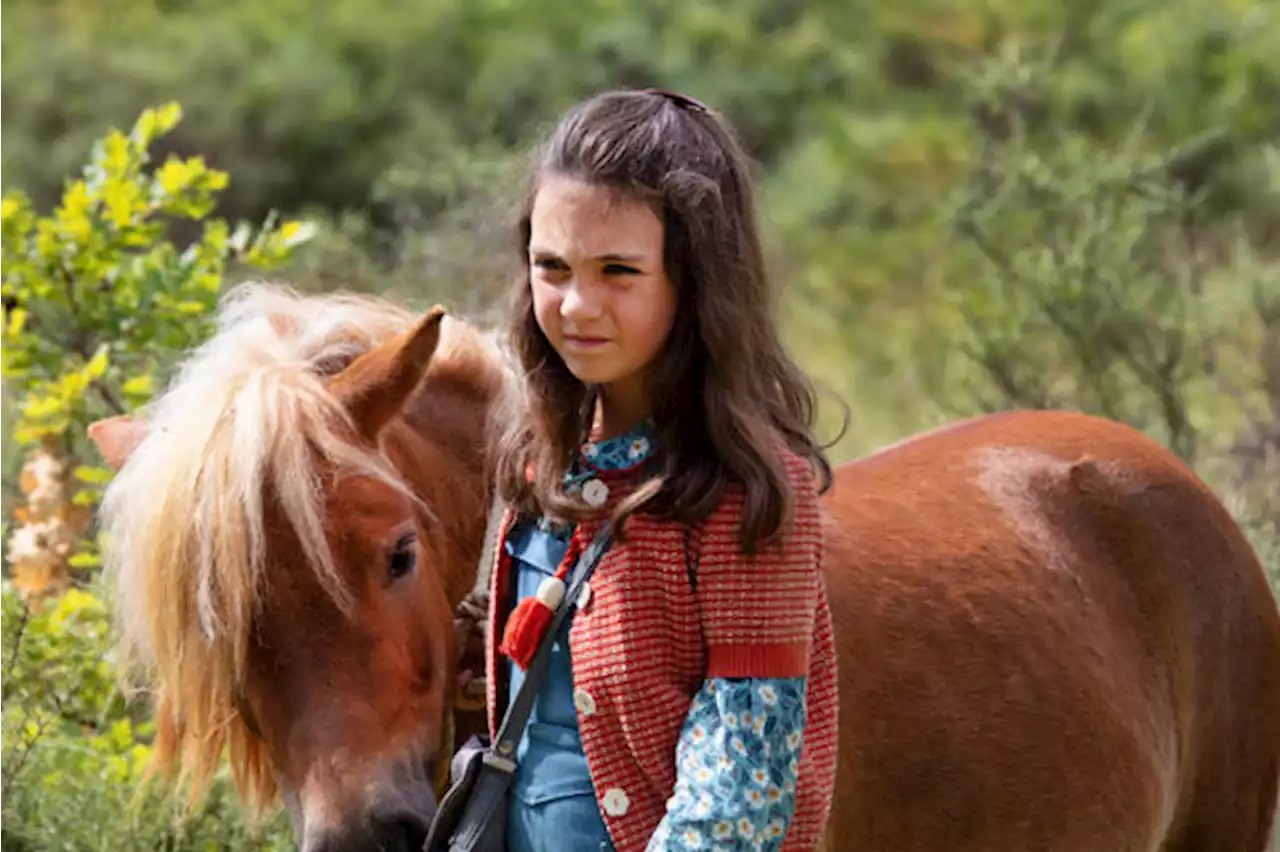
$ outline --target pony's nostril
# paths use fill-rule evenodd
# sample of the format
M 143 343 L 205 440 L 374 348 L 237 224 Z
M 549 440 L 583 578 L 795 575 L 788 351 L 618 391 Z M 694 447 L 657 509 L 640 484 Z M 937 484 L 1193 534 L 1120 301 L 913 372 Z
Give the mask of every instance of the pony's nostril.
M 375 820 L 375 832 L 380 849 L 398 852 L 420 852 L 424 845 L 429 827 L 430 816 L 421 815 L 408 811 L 397 811 L 377 816 Z
M 337 831 L 305 832 L 300 852 L 422 852 L 432 814 L 420 814 L 410 809 L 400 808 L 367 816 L 357 824 Z
M 319 834 L 308 832 L 301 846 L 301 852 L 374 852 L 382 848 L 372 833 L 365 829 L 351 832 L 327 832 Z

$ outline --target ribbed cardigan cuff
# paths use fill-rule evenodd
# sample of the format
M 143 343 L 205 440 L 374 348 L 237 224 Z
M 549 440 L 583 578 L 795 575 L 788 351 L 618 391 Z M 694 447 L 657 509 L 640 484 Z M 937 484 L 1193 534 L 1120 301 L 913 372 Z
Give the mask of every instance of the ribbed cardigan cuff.
M 706 678 L 792 677 L 804 677 L 809 671 L 810 643 L 805 641 L 783 644 L 743 644 L 709 645 Z

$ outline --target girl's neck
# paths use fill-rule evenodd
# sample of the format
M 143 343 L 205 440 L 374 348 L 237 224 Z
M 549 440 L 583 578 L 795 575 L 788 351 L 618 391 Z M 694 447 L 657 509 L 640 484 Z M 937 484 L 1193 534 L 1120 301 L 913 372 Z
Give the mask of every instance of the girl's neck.
M 599 388 L 597 396 L 592 433 L 601 441 L 627 434 L 637 428 L 650 415 L 650 408 L 647 397 L 639 388 L 624 388 L 611 385 Z

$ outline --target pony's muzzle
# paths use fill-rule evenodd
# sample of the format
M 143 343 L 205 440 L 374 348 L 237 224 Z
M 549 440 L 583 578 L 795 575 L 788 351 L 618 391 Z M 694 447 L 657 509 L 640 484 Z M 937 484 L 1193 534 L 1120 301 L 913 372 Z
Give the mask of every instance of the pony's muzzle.
M 422 849 L 434 810 L 430 815 L 408 810 L 390 811 L 373 816 L 368 822 L 355 828 L 333 830 L 315 833 L 307 831 L 301 847 L 302 852 L 418 852 Z
M 434 761 L 416 764 L 400 763 L 389 776 L 384 776 L 382 790 L 354 810 L 348 810 L 345 818 L 319 812 L 302 807 L 301 820 L 295 820 L 295 834 L 299 837 L 301 852 L 420 852 L 438 804 L 431 782 Z

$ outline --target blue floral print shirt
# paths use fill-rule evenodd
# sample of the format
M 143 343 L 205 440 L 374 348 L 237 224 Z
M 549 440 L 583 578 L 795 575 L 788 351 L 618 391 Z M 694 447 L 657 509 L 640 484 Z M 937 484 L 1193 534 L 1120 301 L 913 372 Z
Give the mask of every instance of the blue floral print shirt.
M 805 678 L 769 679 L 708 679 L 693 702 L 677 747 L 678 781 L 665 818 L 649 842 L 648 850 L 779 850 L 793 813 L 796 778 L 806 716 Z

